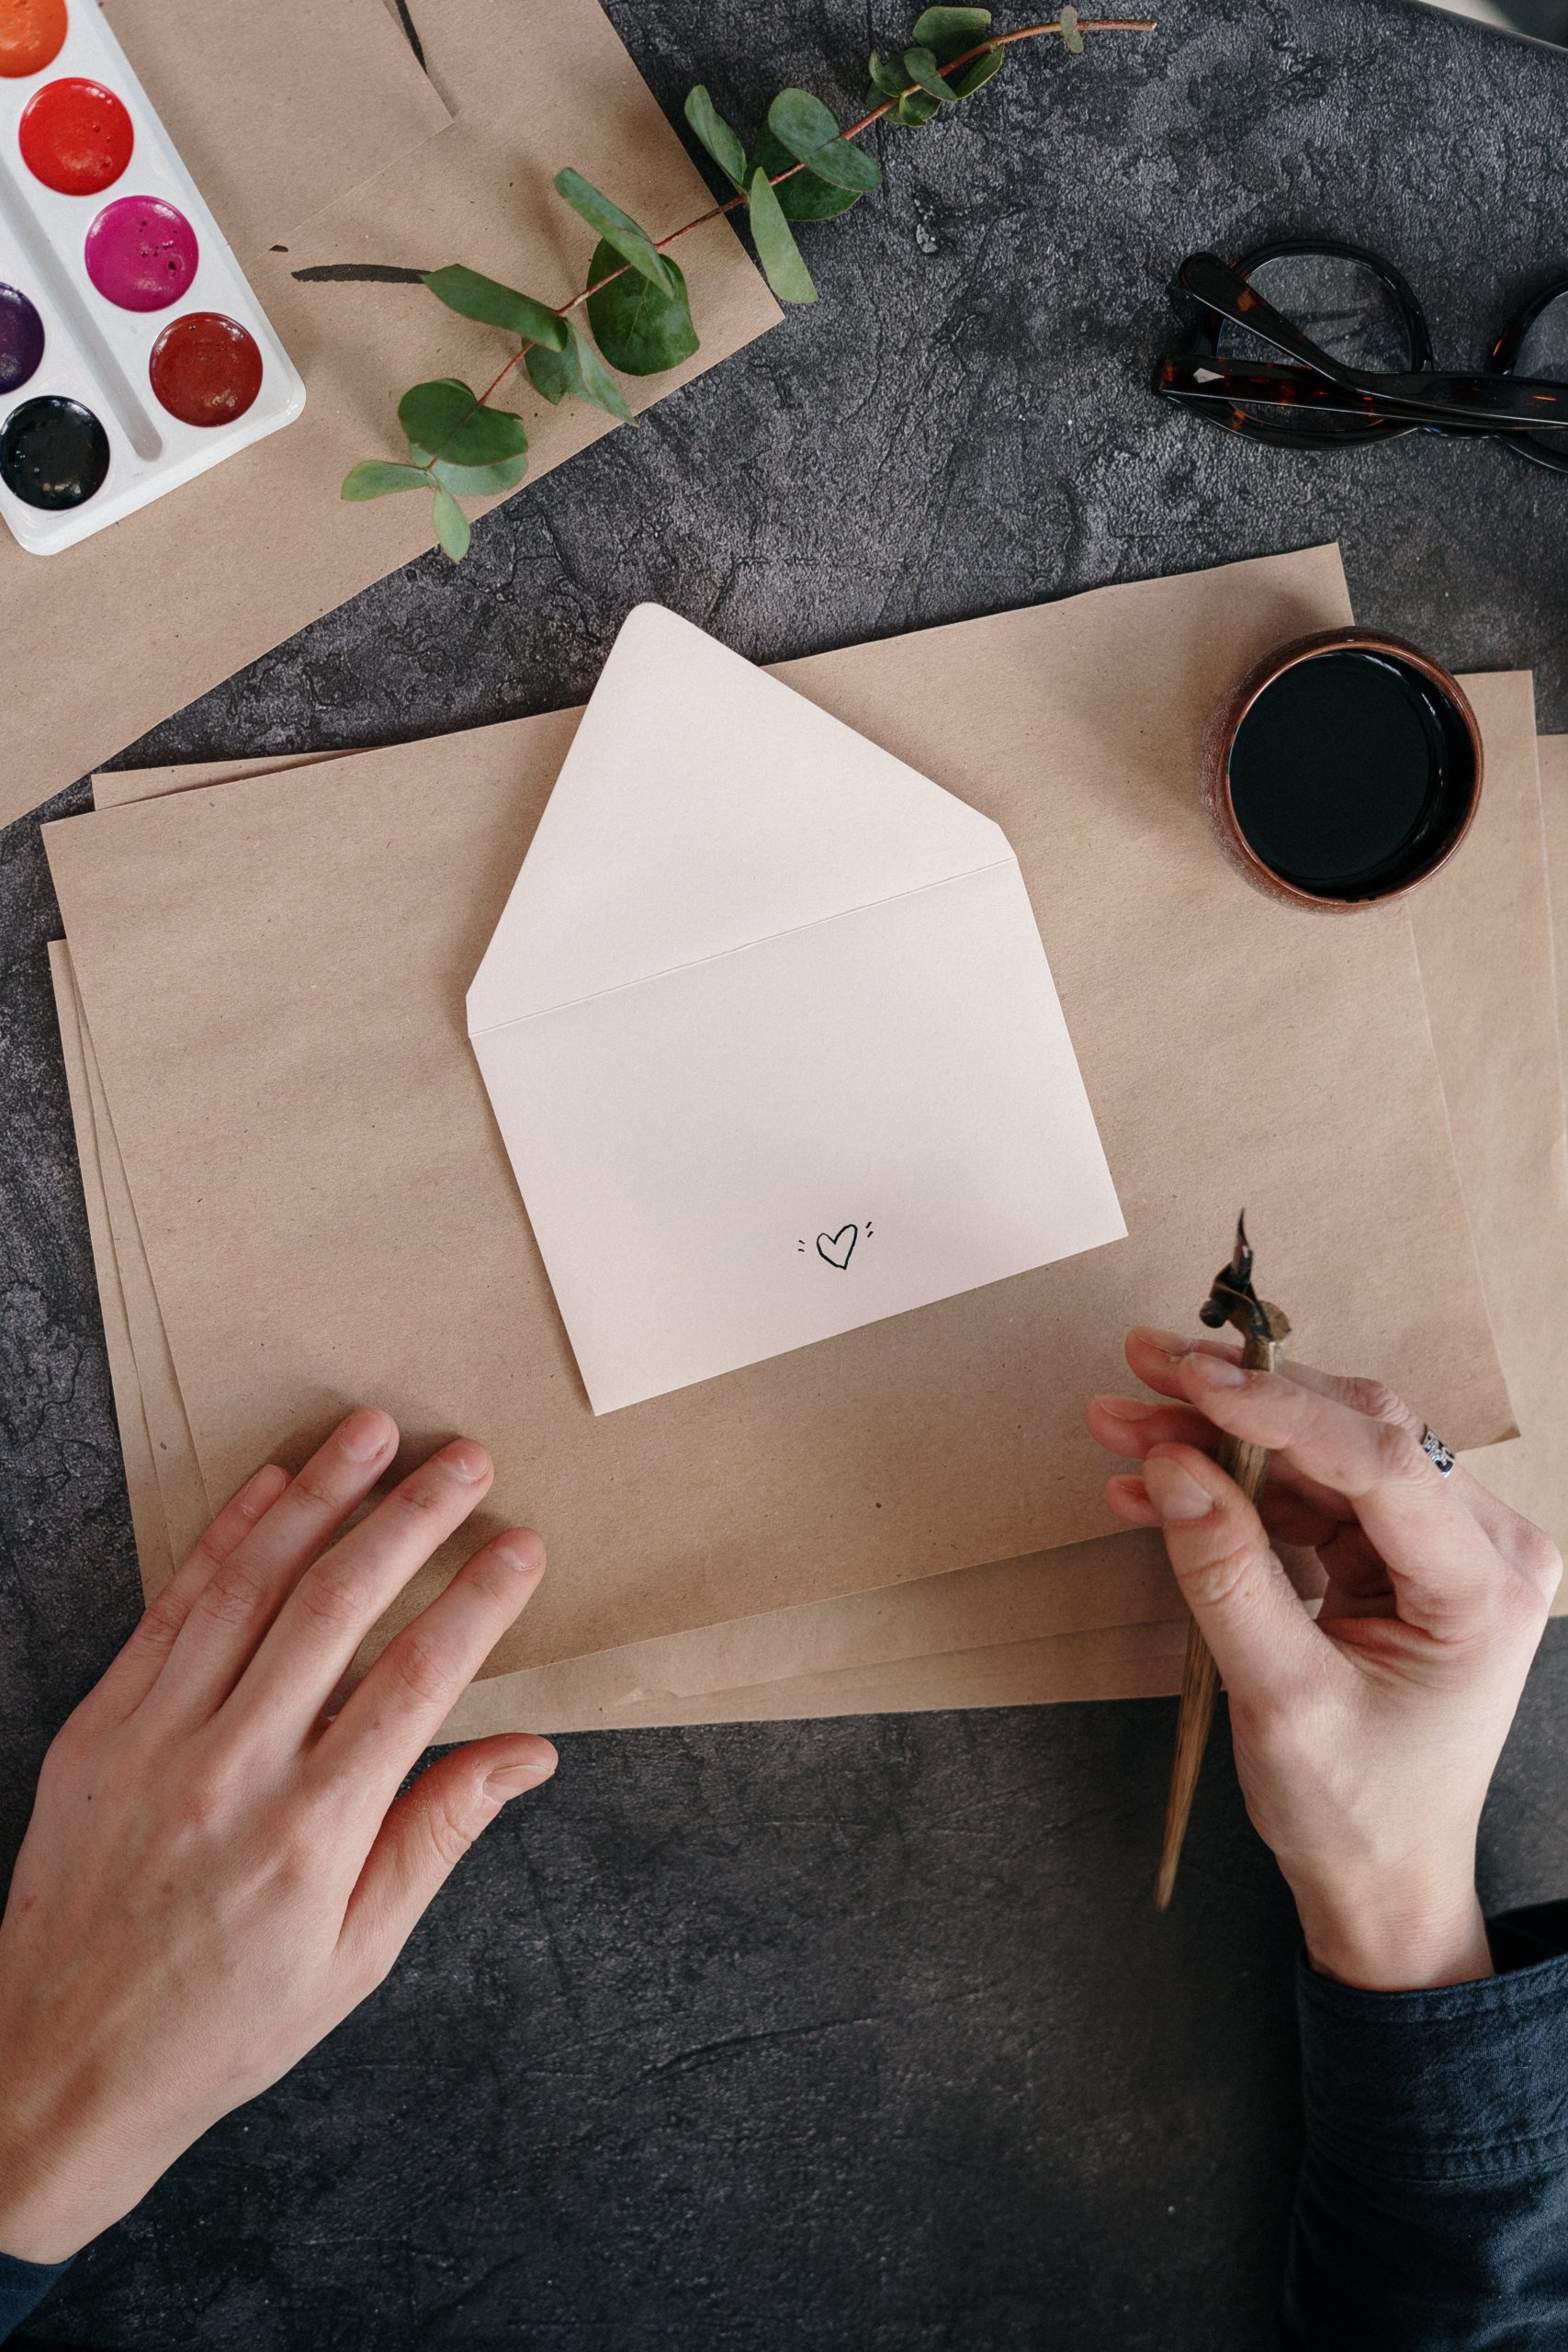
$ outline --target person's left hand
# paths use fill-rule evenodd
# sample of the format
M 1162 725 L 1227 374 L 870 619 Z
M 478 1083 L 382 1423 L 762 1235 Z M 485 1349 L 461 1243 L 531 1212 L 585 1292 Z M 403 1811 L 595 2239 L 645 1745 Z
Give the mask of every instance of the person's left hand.
M 392 1462 L 399 1433 L 385 1412 L 353 1413 L 293 1480 L 276 1466 L 259 1470 L 220 1514 L 51 1746 L 0 1930 L 0 2251 L 38 2263 L 58 2263 L 132 2207 L 175 2158 L 223 2114 L 273 2084 L 379 1983 L 448 1871 L 503 1804 L 549 1776 L 558 1759 L 547 1741 L 523 1734 L 488 1738 L 444 1756 L 400 1797 L 398 1788 L 544 1572 L 538 1536 L 516 1528 L 495 1535 L 387 1648 L 334 1718 L 325 1712 L 361 1641 L 409 1579 L 485 1497 L 493 1474 L 484 1449 L 468 1439 L 446 1444 L 348 1533 L 332 1542 Z

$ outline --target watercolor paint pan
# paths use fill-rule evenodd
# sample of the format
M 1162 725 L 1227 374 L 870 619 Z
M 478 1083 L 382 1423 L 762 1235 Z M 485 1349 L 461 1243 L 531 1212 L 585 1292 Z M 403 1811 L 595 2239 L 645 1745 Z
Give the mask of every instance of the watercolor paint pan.
M 232 253 L 94 0 L 0 0 L 0 517 L 24 549 L 52 554 L 112 524 L 290 422 L 304 407 L 305 387 L 245 280 Z

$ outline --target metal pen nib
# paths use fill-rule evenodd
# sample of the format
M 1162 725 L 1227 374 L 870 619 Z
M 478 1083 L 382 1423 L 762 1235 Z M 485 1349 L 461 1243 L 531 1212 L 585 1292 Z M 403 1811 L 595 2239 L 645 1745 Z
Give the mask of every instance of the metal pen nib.
M 1209 1296 L 1200 1310 L 1200 1320 L 1209 1329 L 1219 1329 L 1229 1324 L 1242 1332 L 1246 1339 L 1277 1345 L 1289 1334 L 1289 1322 L 1279 1308 L 1258 1299 L 1253 1287 L 1253 1253 L 1247 1235 L 1244 1211 L 1238 1217 L 1235 1245 L 1229 1262 L 1216 1274 Z

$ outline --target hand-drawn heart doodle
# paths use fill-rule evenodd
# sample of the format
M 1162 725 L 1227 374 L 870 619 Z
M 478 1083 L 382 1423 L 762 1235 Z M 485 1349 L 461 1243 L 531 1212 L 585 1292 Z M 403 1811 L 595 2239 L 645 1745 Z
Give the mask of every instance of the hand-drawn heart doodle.
M 834 1235 L 819 1234 L 817 1238 L 817 1250 L 821 1259 L 840 1272 L 847 1268 L 858 1237 L 859 1227 L 852 1223 L 841 1227 Z

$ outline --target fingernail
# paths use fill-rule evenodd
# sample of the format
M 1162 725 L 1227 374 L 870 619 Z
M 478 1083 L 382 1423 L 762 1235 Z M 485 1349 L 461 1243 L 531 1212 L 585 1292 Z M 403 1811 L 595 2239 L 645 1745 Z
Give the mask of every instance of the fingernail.
M 1156 1456 L 1146 1461 L 1144 1467 L 1144 1482 L 1150 1499 L 1162 1519 L 1181 1522 L 1197 1521 L 1208 1515 L 1213 1507 L 1211 1496 L 1181 1464 L 1168 1458 Z
M 1111 1396 L 1097 1396 L 1092 1400 L 1093 1404 L 1110 1419 L 1128 1423 L 1141 1423 L 1151 1418 L 1158 1408 L 1145 1400 Z
M 1191 1352 L 1192 1343 L 1181 1335 L 1152 1327 L 1136 1327 L 1130 1335 L 1133 1339 L 1140 1340 L 1170 1359 L 1179 1359 Z
M 557 1751 L 547 1742 L 539 1740 L 535 1754 L 492 1770 L 483 1783 L 484 1794 L 500 1804 L 538 1786 L 554 1773 L 558 1761 Z
M 485 1449 L 475 1441 L 459 1440 L 445 1449 L 445 1458 L 460 1478 L 468 1483 L 478 1482 L 488 1475 L 491 1466 L 490 1458 Z
M 1227 1358 L 1195 1351 L 1190 1358 L 1190 1374 L 1202 1385 L 1216 1388 L 1237 1388 L 1249 1377 L 1243 1367 Z
M 494 1556 L 523 1575 L 543 1569 L 545 1556 L 542 1541 L 534 1531 L 526 1529 L 511 1529 L 495 1540 L 491 1547 Z
M 370 1461 L 386 1448 L 394 1430 L 389 1416 L 376 1408 L 360 1408 L 350 1415 L 340 1427 L 337 1437 L 341 1449 L 349 1459 L 363 1463 Z
M 269 1464 L 259 1470 L 246 1482 L 238 1498 L 239 1507 L 247 1517 L 255 1518 L 263 1516 L 288 1483 L 288 1474 L 277 1465 Z

